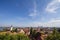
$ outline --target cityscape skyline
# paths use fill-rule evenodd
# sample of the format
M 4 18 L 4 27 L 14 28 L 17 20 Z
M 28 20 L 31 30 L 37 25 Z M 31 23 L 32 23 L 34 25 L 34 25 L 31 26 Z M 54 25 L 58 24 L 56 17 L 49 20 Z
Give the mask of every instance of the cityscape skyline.
M 18 26 L 24 26 L 22 27 L 30 26 L 28 27 L 32 26 L 35 27 L 36 25 L 36 27 L 40 26 L 47 27 L 60 27 L 60 0 L 0 0 L 0 26 L 3 26 L 1 25 L 6 26 L 11 26 L 9 25 Z

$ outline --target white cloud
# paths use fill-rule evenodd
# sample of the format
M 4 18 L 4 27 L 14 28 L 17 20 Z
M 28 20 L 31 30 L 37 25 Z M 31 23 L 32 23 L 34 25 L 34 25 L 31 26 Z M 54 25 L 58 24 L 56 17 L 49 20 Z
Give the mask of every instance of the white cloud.
M 59 1 L 60 3 L 60 0 L 58 0 Z
M 18 20 L 27 20 L 29 18 L 18 17 L 15 18 Z
M 60 25 L 60 20 L 56 19 L 52 19 L 46 23 L 50 28 L 50 26 L 53 27 L 59 27 Z
M 38 27 L 38 26 L 49 27 L 60 27 L 60 20 L 56 20 L 52 19 L 50 21 L 46 22 L 39 22 L 35 21 L 30 23 L 29 26 Z
M 48 4 L 46 8 L 46 11 L 52 13 L 56 13 L 58 8 L 60 8 L 59 4 L 60 6 L 60 0 L 53 0 L 49 3 Z
M 37 15 L 37 13 L 35 12 L 33 12 L 28 15 L 32 17 L 33 17 Z
M 60 20 L 53 20 L 49 21 L 49 23 L 51 23 L 60 22 Z
M 29 16 L 33 18 L 37 16 L 38 14 L 37 8 L 37 4 L 35 0 L 34 2 L 34 8 L 32 8 L 30 14 L 29 12 Z M 32 9 L 33 9 L 33 10 L 32 11 Z
M 60 27 L 60 19 L 51 19 L 50 21 L 46 22 L 35 21 L 26 23 L 20 23 L 22 22 L 17 23 L 17 25 L 16 24 L 16 22 L 11 23 L 7 24 L 9 23 L 6 23 L 2 26 L 10 26 L 12 24 L 14 26 L 18 26 L 30 27 L 32 26 L 33 27 L 43 26 L 44 27 Z
M 51 20 L 47 23 L 52 24 L 49 26 L 55 26 L 59 27 L 60 25 L 60 20 Z

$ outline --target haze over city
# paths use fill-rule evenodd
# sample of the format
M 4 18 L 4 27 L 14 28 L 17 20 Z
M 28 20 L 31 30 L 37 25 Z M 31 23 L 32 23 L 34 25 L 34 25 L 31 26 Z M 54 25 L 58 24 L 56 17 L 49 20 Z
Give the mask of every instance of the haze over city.
M 35 27 L 39 26 L 50 27 L 60 27 L 60 0 L 0 0 L 0 26 L 7 26 L 11 25 L 16 26 L 22 26 L 26 27 L 26 26 L 30 27 L 31 26 Z

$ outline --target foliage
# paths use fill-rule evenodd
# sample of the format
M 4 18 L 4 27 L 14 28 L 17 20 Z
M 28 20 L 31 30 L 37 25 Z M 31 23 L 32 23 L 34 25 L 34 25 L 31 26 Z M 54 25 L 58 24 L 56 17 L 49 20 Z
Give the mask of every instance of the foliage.
M 30 35 L 32 35 L 33 31 L 33 30 L 32 26 L 30 30 Z
M 45 39 L 48 40 L 60 40 L 60 35 L 58 31 L 57 32 L 56 28 L 54 28 L 53 33 L 48 35 L 49 36 Z
M 21 34 L 17 34 L 13 35 L 14 34 L 10 35 L 12 34 L 3 34 L 5 35 L 1 34 L 0 35 L 0 40 L 29 40 L 29 38 L 25 35 Z
M 41 34 L 41 33 L 36 31 L 35 29 L 34 31 L 32 27 L 30 30 L 30 34 L 31 40 L 36 40 L 40 39 L 38 40 L 42 39 L 40 38 Z M 38 39 L 37 39 L 37 38 L 38 38 Z
M 34 29 L 31 27 L 30 32 L 30 36 L 31 40 L 35 40 L 34 39 L 36 35 L 36 30 L 32 30 Z

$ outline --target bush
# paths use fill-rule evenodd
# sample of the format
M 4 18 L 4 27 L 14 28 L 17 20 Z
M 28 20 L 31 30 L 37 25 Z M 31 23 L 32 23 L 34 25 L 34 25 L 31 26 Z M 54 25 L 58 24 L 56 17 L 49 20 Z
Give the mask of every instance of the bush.
M 0 40 L 29 40 L 29 39 L 26 35 L 20 34 L 10 35 L 12 34 L 8 34 L 2 35 L 4 34 L 1 35 L 0 33 Z
M 45 39 L 48 40 L 60 40 L 60 33 L 55 29 L 57 28 L 54 28 L 53 33 L 48 35 L 49 36 Z

